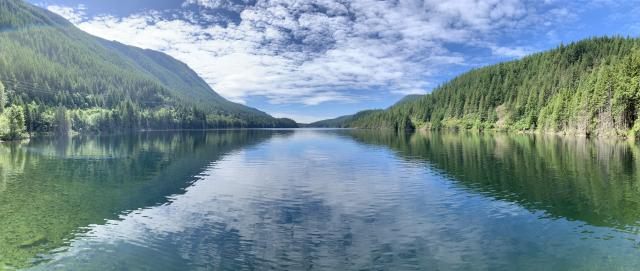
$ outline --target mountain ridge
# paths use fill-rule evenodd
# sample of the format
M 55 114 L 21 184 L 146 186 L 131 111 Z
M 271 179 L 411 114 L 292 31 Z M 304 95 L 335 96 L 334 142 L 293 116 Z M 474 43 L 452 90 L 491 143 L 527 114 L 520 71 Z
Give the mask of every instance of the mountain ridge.
M 369 115 L 378 112 L 384 111 L 384 109 L 370 109 L 366 110 L 360 111 L 354 114 L 341 116 L 335 118 L 317 121 L 312 123 L 306 124 L 306 127 L 319 128 L 349 128 L 348 123 L 354 122 L 355 120 L 364 118 Z M 415 94 L 411 94 L 405 96 L 389 107 L 390 108 L 414 101 L 420 98 L 425 95 Z
M 50 132 L 66 127 L 81 132 L 108 132 L 120 130 L 153 129 L 236 128 L 257 128 L 298 127 L 294 121 L 287 119 L 277 119 L 257 109 L 228 101 L 218 94 L 186 64 L 164 53 L 135 47 L 93 36 L 80 30 L 61 16 L 19 0 L 5 0 L 0 3 L 0 75 L 0 81 L 4 86 L 3 99 L 0 109 L 15 106 L 24 116 L 27 133 Z M 8 128 L 0 122 L 0 134 L 6 134 Z
M 538 53 L 519 59 L 475 69 L 460 75 L 416 100 L 398 104 L 384 110 L 372 111 L 357 119 L 350 119 L 338 124 L 342 127 L 358 128 L 407 130 L 418 129 L 465 129 L 552 133 L 569 135 L 640 138 L 640 39 L 626 37 L 595 37 L 566 45 L 562 44 L 554 49 Z

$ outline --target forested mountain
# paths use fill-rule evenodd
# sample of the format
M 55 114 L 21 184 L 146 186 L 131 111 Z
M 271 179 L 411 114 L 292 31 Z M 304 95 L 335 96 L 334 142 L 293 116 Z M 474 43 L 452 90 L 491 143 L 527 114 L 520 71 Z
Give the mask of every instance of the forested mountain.
M 353 122 L 360 121 L 366 121 L 366 117 L 375 113 L 381 113 L 385 110 L 365 110 L 352 115 L 341 116 L 333 119 L 323 120 L 311 123 L 306 125 L 307 127 L 324 128 L 347 128 L 351 127 Z M 391 107 L 396 107 L 401 105 L 407 103 L 420 99 L 423 95 L 417 95 L 408 95 L 404 97 Z
M 305 125 L 306 127 L 321 128 L 344 128 L 343 125 L 348 122 L 352 119 L 354 115 L 345 115 L 347 116 L 343 116 L 332 119 L 328 119 L 311 123 Z
M 355 114 L 342 116 L 332 119 L 323 120 L 311 123 L 306 125 L 307 127 L 322 128 L 349 128 L 353 122 L 362 120 L 366 119 L 366 117 L 375 113 L 381 113 L 385 110 L 365 110 Z M 422 95 L 407 95 L 393 105 L 392 107 L 398 106 L 409 102 L 414 101 L 422 97 Z
M 357 113 L 357 114 L 338 117 L 334 119 L 323 120 L 310 123 L 306 125 L 307 127 L 320 128 L 348 128 L 350 123 L 351 123 L 356 119 L 361 118 L 368 115 L 378 111 L 383 111 L 381 110 L 368 110 L 362 111 Z
M 357 120 L 362 119 L 369 115 L 379 112 L 383 112 L 383 110 L 366 110 L 357 113 L 353 115 L 349 115 L 343 116 L 337 118 L 319 121 L 308 124 L 307 127 L 322 128 L 348 128 L 352 127 L 351 123 L 353 123 Z
M 393 105 L 396 106 L 406 103 L 414 101 L 420 99 L 423 95 L 414 94 L 412 95 L 408 95 L 404 97 L 399 101 L 395 104 Z
M 0 120 L 0 132 L 7 137 L 16 137 L 23 125 L 27 132 L 67 132 L 71 129 L 82 132 L 110 132 L 118 130 L 147 129 L 223 128 L 230 127 L 296 127 L 295 122 L 285 119 L 276 119 L 258 110 L 227 101 L 216 93 L 193 71 L 186 65 L 163 53 L 141 49 L 98 38 L 83 32 L 58 15 L 19 0 L 1 0 L 0 5 L 0 108 L 3 114 Z
M 362 117 L 348 120 L 341 125 L 344 127 L 406 129 L 422 128 L 426 129 L 439 128 L 483 129 L 548 132 L 579 135 L 640 137 L 640 121 L 638 117 L 640 105 L 640 38 L 600 37 L 560 46 L 553 50 L 532 55 L 516 61 L 507 62 L 470 71 L 437 88 L 431 93 L 416 100 L 398 104 L 386 110 L 369 112 Z

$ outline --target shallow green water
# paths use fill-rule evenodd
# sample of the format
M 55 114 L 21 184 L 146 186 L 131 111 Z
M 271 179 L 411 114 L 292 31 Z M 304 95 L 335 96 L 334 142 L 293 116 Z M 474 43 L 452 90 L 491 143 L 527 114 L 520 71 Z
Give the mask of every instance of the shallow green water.
M 630 143 L 494 134 L 421 133 L 409 134 L 355 130 L 257 130 L 178 133 L 144 133 L 130 136 L 78 137 L 68 140 L 38 139 L 27 143 L 0 144 L 0 269 L 24 268 L 42 270 L 362 270 L 635 270 L 640 264 L 640 173 L 640 147 Z

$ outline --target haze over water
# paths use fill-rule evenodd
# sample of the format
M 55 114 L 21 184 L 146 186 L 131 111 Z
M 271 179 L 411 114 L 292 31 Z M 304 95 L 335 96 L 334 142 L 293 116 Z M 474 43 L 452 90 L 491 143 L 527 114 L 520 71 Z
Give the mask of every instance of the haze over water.
M 489 134 L 422 133 L 406 134 L 359 130 L 245 130 L 178 133 L 143 133 L 130 136 L 78 137 L 67 140 L 37 139 L 27 143 L 0 144 L 0 256 L 0 266 L 44 270 L 161 270 L 209 269 L 228 270 L 362 270 L 546 270 L 633 269 L 640 264 L 639 236 L 640 198 L 638 167 L 640 148 L 632 143 Z

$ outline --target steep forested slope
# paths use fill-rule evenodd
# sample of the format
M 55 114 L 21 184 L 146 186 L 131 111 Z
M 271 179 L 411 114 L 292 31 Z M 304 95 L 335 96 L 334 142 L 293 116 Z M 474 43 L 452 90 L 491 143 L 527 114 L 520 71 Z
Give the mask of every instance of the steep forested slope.
M 311 123 L 306 125 L 307 127 L 322 128 L 349 128 L 355 122 L 361 121 L 365 121 L 370 116 L 379 113 L 383 113 L 385 110 L 367 110 L 361 111 L 355 114 L 342 116 L 332 119 L 323 120 Z M 404 104 L 420 99 L 423 95 L 407 95 L 397 102 L 390 108 L 397 107 Z
M 2 0 L 0 4 L 0 81 L 4 87 L 1 96 L 0 109 L 11 106 L 23 113 L 25 125 L 29 132 L 64 130 L 71 127 L 76 130 L 109 131 L 117 129 L 211 128 L 222 127 L 295 127 L 294 121 L 276 119 L 258 110 L 230 102 L 218 95 L 193 71 L 186 65 L 162 53 L 133 47 L 101 39 L 82 32 L 60 16 L 18 0 Z M 0 130 L 7 130 L 9 116 L 4 116 L 4 120 L 0 120 Z
M 640 39 L 616 37 L 595 38 L 561 46 L 553 50 L 536 54 L 517 60 L 470 71 L 435 89 L 432 93 L 415 100 L 399 104 L 383 111 L 376 111 L 361 118 L 350 120 L 342 125 L 347 127 L 403 129 L 426 128 L 498 129 L 505 130 L 554 132 L 569 134 L 638 137 L 640 133 L 640 121 L 637 116 L 640 106 Z
M 308 124 L 307 127 L 322 128 L 348 128 L 354 121 L 365 117 L 371 114 L 378 112 L 382 112 L 382 110 L 368 110 L 364 111 L 356 113 L 358 114 L 342 116 L 337 118 L 319 121 Z

